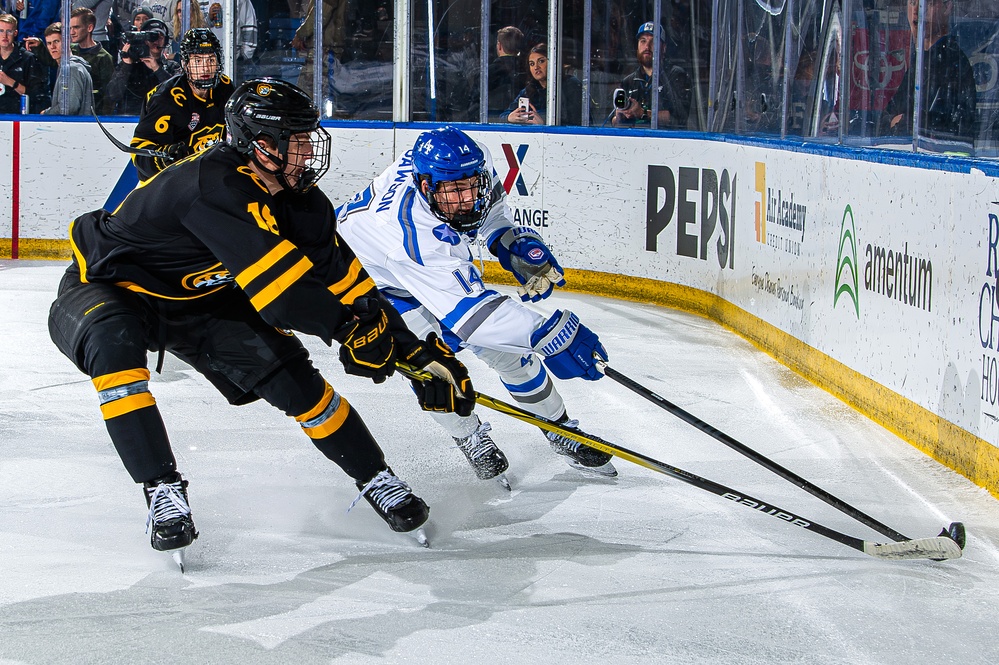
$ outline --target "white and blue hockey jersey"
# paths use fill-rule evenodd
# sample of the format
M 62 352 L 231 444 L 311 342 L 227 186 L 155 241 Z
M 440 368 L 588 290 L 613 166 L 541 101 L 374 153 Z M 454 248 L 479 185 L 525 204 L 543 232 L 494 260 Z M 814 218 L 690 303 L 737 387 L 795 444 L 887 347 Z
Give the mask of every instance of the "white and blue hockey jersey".
M 547 320 L 518 302 L 485 286 L 480 271 L 474 263 L 470 245 L 475 239 L 459 233 L 432 214 L 428 203 L 413 181 L 411 151 L 400 158 L 365 189 L 337 209 L 338 231 L 350 246 L 380 290 L 391 299 L 424 307 L 465 344 L 498 351 L 525 354 L 532 353 L 531 334 Z M 485 165 L 495 182 L 494 201 L 477 235 L 489 243 L 514 225 L 511 211 L 494 170 L 491 156 L 486 148 L 480 145 L 485 157 Z

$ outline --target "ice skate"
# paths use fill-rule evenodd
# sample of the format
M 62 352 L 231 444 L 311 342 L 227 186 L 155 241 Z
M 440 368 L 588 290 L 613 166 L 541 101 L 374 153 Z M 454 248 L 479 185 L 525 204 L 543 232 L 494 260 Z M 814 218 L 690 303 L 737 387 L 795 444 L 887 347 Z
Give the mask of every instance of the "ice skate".
M 568 464 L 583 473 L 602 477 L 615 477 L 619 474 L 611 462 L 611 455 L 580 443 L 574 440 L 556 433 L 546 431 L 545 435 L 554 451 L 559 454 L 568 457 Z M 569 429 L 578 429 L 578 420 L 565 419 L 557 424 Z
M 395 475 L 390 468 L 380 472 L 367 483 L 356 483 L 360 493 L 354 500 L 348 510 L 352 509 L 363 496 L 394 532 L 411 533 L 420 545 L 429 548 L 429 542 L 422 527 L 429 517 L 429 508 L 423 500 L 414 494 L 409 486 Z
M 510 492 L 511 486 L 504 473 L 509 467 L 508 461 L 502 451 L 497 447 L 489 434 L 492 426 L 487 422 L 481 422 L 476 414 L 474 416 L 478 424 L 474 432 L 465 438 L 454 437 L 457 446 L 465 456 L 480 480 L 496 479 L 498 483 Z
M 145 532 L 150 533 L 151 545 L 157 551 L 170 552 L 183 574 L 185 570 L 184 548 L 188 547 L 199 535 L 195 527 L 188 501 L 187 490 L 188 482 L 177 472 L 143 484 L 143 489 L 149 510 Z

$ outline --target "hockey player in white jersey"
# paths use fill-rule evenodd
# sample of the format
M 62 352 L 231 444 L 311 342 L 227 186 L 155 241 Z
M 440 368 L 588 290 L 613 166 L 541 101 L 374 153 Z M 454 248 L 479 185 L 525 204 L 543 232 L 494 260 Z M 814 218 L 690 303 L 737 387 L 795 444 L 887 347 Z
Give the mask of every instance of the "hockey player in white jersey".
M 382 292 L 400 312 L 409 328 L 422 338 L 435 331 L 455 352 L 465 347 L 496 371 L 513 399 L 532 412 L 570 427 L 576 427 L 545 368 L 559 378 L 600 379 L 595 356 L 606 360 L 608 355 L 596 336 L 571 312 L 558 310 L 548 318 L 485 286 L 469 246 L 480 237 L 489 249 L 520 283 L 521 300 L 537 301 L 549 296 L 555 286 L 565 285 L 561 267 L 540 236 L 530 228 L 515 225 L 501 185 L 496 181 L 490 152 L 458 129 L 446 127 L 422 133 L 412 149 L 336 211 L 340 232 Z M 455 413 L 430 413 L 455 440 L 481 480 L 496 477 L 504 484 L 508 461 L 489 436 L 491 428 L 474 413 L 465 417 Z M 545 433 L 553 449 L 579 470 L 605 476 L 617 476 L 608 454 L 552 433 Z

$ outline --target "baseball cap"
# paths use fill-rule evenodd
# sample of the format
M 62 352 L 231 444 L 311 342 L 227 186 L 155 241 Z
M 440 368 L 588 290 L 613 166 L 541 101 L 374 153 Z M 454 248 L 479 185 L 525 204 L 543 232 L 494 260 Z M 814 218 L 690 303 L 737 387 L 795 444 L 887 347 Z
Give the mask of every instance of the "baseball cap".
M 649 21 L 642 24 L 638 29 L 636 36 L 636 40 L 644 33 L 648 33 L 652 34 L 654 30 L 654 22 Z M 665 36 L 662 27 L 660 26 L 658 31 L 658 35 L 661 41 L 665 39 Z

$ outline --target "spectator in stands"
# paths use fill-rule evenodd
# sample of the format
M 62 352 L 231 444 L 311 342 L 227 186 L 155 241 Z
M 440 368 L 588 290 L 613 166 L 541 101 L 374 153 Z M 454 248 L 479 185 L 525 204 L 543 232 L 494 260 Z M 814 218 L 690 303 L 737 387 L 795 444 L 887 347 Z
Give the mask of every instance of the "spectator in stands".
M 61 6 L 60 0 L 28 0 L 27 5 L 27 14 L 20 23 L 19 28 L 20 39 L 24 40 L 32 38 L 42 41 L 44 34 L 44 30 L 53 22 L 58 20 Z M 26 44 L 27 48 L 31 48 L 32 44 Z
M 76 16 L 76 11 L 80 9 L 89 9 L 94 17 L 94 27 L 92 31 L 92 37 L 93 41 L 103 46 L 105 51 L 110 52 L 111 48 L 107 25 L 113 8 L 113 0 L 73 0 L 72 4 L 73 8 L 71 16 Z M 71 20 L 70 27 L 70 34 L 72 39 L 73 24 Z M 77 45 L 77 40 L 73 39 L 72 44 Z M 85 55 L 80 55 L 89 62 Z M 93 63 L 90 67 L 93 71 Z
M 347 0 L 323 0 L 322 18 L 323 26 L 322 42 L 324 61 L 331 54 L 338 63 L 342 62 L 346 38 L 346 20 Z M 292 48 L 305 52 L 305 61 L 298 78 L 298 86 L 311 94 L 313 83 L 314 49 L 313 45 L 314 29 L 314 12 L 315 0 L 311 0 L 302 23 L 292 39 Z
M 524 88 L 526 82 L 520 59 L 524 36 L 520 30 L 512 25 L 498 30 L 496 46 L 497 57 L 488 66 L 489 121 L 505 121 L 507 114 L 505 110 L 510 100 L 515 98 L 518 91 Z
M 920 78 L 921 101 L 920 120 L 921 135 L 931 138 L 972 144 L 976 134 L 976 115 L 977 98 L 975 78 L 969 61 L 955 37 L 949 33 L 953 0 L 926 0 L 926 12 L 923 44 L 923 68 Z M 918 40 L 919 0 L 908 0 L 908 17 L 913 43 L 909 67 L 899 87 L 883 112 L 881 128 L 883 135 L 912 136 L 913 129 L 916 44 Z
M 142 25 L 147 21 L 153 18 L 157 18 L 152 9 L 147 6 L 140 6 L 132 12 L 132 30 L 140 30 Z
M 125 43 L 121 50 L 121 59 L 105 91 L 104 109 L 106 113 L 121 115 L 138 115 L 149 91 L 162 82 L 179 73 L 182 68 L 179 63 L 165 59 L 162 54 L 170 33 L 166 25 L 162 20 L 153 18 L 144 22 L 141 27 L 142 32 L 156 33 L 151 40 L 141 44 Z M 138 57 L 133 54 L 138 50 L 146 52 Z
M 18 27 L 18 20 L 10 14 L 0 14 L 0 114 L 21 114 L 22 96 L 27 95 L 29 99 L 29 110 L 48 107 L 49 95 L 47 78 L 33 54 L 17 43 Z
M 691 94 L 690 77 L 681 66 L 666 64 L 666 45 L 665 32 L 659 26 L 660 52 L 658 58 L 653 57 L 653 22 L 646 22 L 639 27 L 637 34 L 637 56 L 640 66 L 623 80 L 622 86 L 627 98 L 627 108 L 615 110 L 612 120 L 613 126 L 631 126 L 651 123 L 653 67 L 657 59 L 660 66 L 658 106 L 658 128 L 686 128 L 690 108 Z
M 71 55 L 69 59 L 70 70 L 68 79 L 64 88 L 63 81 L 57 78 L 51 98 L 52 103 L 49 108 L 41 110 L 41 114 L 62 115 L 61 100 L 64 93 L 68 101 L 65 115 L 89 115 L 93 104 L 93 86 L 89 65 L 81 56 Z M 54 62 L 60 63 L 62 55 L 62 24 L 57 22 L 50 25 L 44 32 L 46 48 Z
M 236 59 L 251 60 L 256 52 L 258 35 L 256 11 L 251 0 L 235 0 L 237 27 L 235 35 L 237 47 Z M 208 26 L 213 32 L 220 43 L 224 43 L 225 31 L 230 29 L 224 17 L 222 3 L 218 0 L 200 0 L 202 13 L 205 17 Z M 192 22 L 191 28 L 195 27 Z
M 547 44 L 541 43 L 532 48 L 528 57 L 528 70 L 530 79 L 525 88 L 520 91 L 506 111 L 506 118 L 508 122 L 520 124 L 532 124 L 541 125 L 546 124 L 548 72 Z M 558 120 L 561 125 L 580 125 L 581 119 L 582 86 L 578 79 L 564 72 L 558 90 L 561 114 Z M 520 107 L 520 98 L 528 98 L 528 106 L 526 110 Z
M 79 7 L 72 11 L 70 22 L 70 38 L 72 45 L 72 53 L 80 57 L 87 62 L 93 86 L 94 109 L 102 109 L 104 90 L 114 73 L 115 65 L 111 55 L 94 38 L 95 28 L 99 21 L 91 9 L 84 7 Z
M 176 38 L 172 44 L 171 53 L 179 53 L 180 45 L 179 41 L 185 33 L 182 27 L 182 21 L 183 9 L 182 0 L 176 0 L 172 19 L 173 27 L 173 34 Z M 209 27 L 208 22 L 203 13 L 199 3 L 193 0 L 189 0 L 190 8 L 190 23 L 189 28 L 205 28 Z

